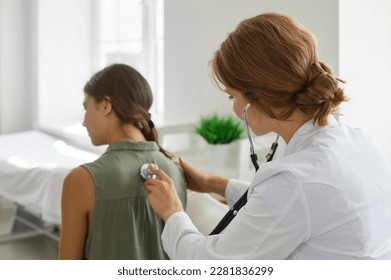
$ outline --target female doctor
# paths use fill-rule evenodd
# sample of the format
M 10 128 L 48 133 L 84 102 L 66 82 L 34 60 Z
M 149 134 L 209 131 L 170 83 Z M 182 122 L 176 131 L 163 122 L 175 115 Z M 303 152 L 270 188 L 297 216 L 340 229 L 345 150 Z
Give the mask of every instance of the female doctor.
M 197 229 L 184 211 L 172 181 L 163 170 L 149 169 L 159 177 L 145 181 L 149 203 L 166 223 L 162 235 L 164 249 L 171 259 L 391 259 L 391 171 L 389 165 L 366 134 L 343 123 L 333 116 L 338 105 L 347 99 L 338 84 L 339 80 L 325 63 L 318 60 L 316 41 L 310 33 L 290 17 L 277 14 L 262 14 L 243 21 L 227 38 L 216 52 L 211 63 L 216 79 L 224 85 L 224 90 L 232 101 L 235 114 L 241 119 L 244 107 L 250 103 L 244 118 L 256 136 L 275 131 L 288 144 L 283 158 L 262 164 L 250 184 L 201 172 L 184 162 L 180 162 L 186 176 L 188 188 L 201 192 L 214 192 L 225 196 L 230 206 L 249 188 L 247 196 L 248 201 L 228 226 L 219 234 L 204 236 Z

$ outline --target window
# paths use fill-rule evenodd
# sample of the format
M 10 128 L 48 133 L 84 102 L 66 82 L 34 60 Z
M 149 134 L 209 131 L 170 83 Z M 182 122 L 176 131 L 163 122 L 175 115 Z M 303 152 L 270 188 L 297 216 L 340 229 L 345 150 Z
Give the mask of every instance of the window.
M 163 41 L 164 37 L 163 18 L 163 0 L 99 0 L 94 2 L 96 6 L 94 8 L 95 21 L 94 28 L 94 69 L 97 71 L 112 63 L 122 63 L 129 64 L 140 72 L 148 81 L 154 94 L 153 112 L 163 113 L 164 105 L 163 93 L 164 87 L 163 70 Z
M 79 135 L 87 135 L 81 124 L 83 117 L 83 86 L 93 73 L 112 63 L 125 63 L 134 67 L 148 80 L 154 95 L 154 103 L 151 109 L 152 114 L 164 114 L 164 100 L 163 96 L 164 86 L 163 72 L 164 68 L 163 59 L 164 52 L 163 0 L 65 0 L 61 1 L 43 0 L 36 0 L 36 25 L 33 29 L 33 34 L 37 34 L 36 41 L 37 58 L 34 66 L 37 70 L 36 118 L 34 122 L 37 128 L 62 136 Z

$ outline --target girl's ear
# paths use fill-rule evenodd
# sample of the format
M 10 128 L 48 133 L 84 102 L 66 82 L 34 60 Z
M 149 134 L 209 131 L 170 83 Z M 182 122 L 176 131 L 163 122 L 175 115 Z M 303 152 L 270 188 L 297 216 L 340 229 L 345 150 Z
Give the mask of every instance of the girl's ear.
M 111 113 L 112 111 L 112 105 L 110 97 L 108 97 L 106 96 L 103 100 L 104 111 L 105 115 L 107 115 Z

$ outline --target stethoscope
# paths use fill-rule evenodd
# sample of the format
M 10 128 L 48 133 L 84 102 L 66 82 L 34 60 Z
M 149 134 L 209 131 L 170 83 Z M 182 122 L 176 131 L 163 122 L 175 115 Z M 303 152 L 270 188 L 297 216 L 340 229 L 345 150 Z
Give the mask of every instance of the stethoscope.
M 254 150 L 253 141 L 250 132 L 249 126 L 247 122 L 247 117 L 246 119 L 247 112 L 251 105 L 251 103 L 249 103 L 243 108 L 242 115 L 242 120 L 244 123 L 246 128 L 246 132 L 249 140 L 250 146 L 250 157 L 256 171 L 258 171 L 259 167 L 258 163 L 258 159 L 257 155 Z M 265 157 L 267 163 L 268 162 L 272 160 L 274 156 L 278 146 L 279 135 L 277 133 L 277 136 L 274 142 L 273 142 L 269 152 L 268 152 Z
M 233 206 L 222 219 L 219 223 L 210 234 L 211 235 L 217 234 L 224 230 L 226 226 L 230 223 L 237 214 L 240 209 L 247 203 L 247 199 L 248 189 L 237 202 Z M 257 154 L 255 152 L 252 138 L 250 132 L 249 126 L 247 122 L 247 117 L 246 119 L 247 112 L 251 105 L 249 102 L 243 109 L 242 114 L 242 120 L 244 123 L 246 128 L 246 132 L 249 140 L 250 146 L 250 157 L 256 171 L 259 169 L 258 160 Z M 274 142 L 273 142 L 269 151 L 265 157 L 267 163 L 272 160 L 274 156 L 278 146 L 279 135 L 278 134 Z

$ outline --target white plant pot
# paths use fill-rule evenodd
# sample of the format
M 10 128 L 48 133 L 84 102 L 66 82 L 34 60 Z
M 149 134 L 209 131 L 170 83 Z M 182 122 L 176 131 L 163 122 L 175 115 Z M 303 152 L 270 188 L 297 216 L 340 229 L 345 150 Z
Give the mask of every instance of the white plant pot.
M 230 143 L 226 144 L 209 144 L 210 153 L 211 161 L 212 165 L 218 167 L 222 167 L 226 165 L 229 158 L 229 156 L 231 145 Z

